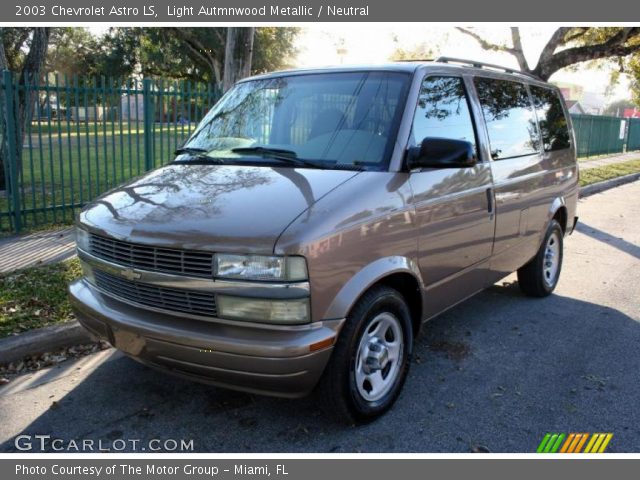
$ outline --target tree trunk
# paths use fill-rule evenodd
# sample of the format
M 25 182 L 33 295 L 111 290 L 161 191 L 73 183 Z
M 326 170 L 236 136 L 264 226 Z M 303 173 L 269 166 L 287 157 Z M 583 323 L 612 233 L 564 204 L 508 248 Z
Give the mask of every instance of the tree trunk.
M 255 28 L 251 27 L 228 27 L 227 32 L 225 51 L 225 57 L 223 77 L 223 88 L 225 92 L 234 85 L 237 81 L 250 75 L 252 59 L 254 35 Z
M 6 121 L 15 121 L 16 171 L 20 169 L 23 145 L 26 128 L 32 119 L 35 102 L 37 98 L 37 92 L 33 89 L 24 88 L 37 84 L 40 78 L 40 71 L 45 62 L 51 29 L 47 27 L 33 28 L 33 35 L 28 53 L 23 66 L 17 83 L 21 88 L 17 97 L 17 102 L 14 106 L 14 112 L 6 112 L 6 102 L 2 102 L 2 114 L 4 118 L 2 136 L 2 144 L 0 150 L 0 190 L 7 189 L 7 179 L 4 174 L 5 164 L 8 159 Z M 0 67 L 6 68 L 7 64 L 4 48 L 0 49 Z M 5 94 L 12 91 L 5 86 Z
M 4 108 L 2 108 L 0 112 L 1 117 L 0 122 L 1 127 L 0 136 L 0 191 L 5 190 L 6 188 L 5 168 L 6 148 L 6 135 L 4 127 L 6 119 Z M 4 46 L 4 29 L 0 27 L 0 71 L 8 70 L 8 63 Z M 0 106 L 4 107 L 4 101 L 0 98 Z

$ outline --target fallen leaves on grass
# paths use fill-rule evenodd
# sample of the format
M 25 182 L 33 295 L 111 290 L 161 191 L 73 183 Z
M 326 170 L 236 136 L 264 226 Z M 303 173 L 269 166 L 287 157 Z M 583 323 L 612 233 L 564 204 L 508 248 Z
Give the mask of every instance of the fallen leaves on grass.
M 67 360 L 84 356 L 103 350 L 111 347 L 107 342 L 101 342 L 78 345 L 57 350 L 53 352 L 49 352 L 39 355 L 26 357 L 25 359 L 0 366 L 0 374 L 4 380 L 6 375 L 16 375 L 56 365 L 61 363 Z
M 67 289 L 68 283 L 81 276 L 81 268 L 77 258 L 67 261 L 54 264 L 35 267 L 0 275 L 0 338 L 20 333 L 31 329 L 38 328 L 74 318 L 68 298 Z

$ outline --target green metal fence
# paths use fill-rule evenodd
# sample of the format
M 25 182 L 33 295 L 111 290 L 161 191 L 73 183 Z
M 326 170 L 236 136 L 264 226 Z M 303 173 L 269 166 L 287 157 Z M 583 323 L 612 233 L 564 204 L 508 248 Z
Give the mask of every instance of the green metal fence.
M 613 117 L 590 115 L 572 115 L 572 121 L 576 137 L 577 153 L 578 157 L 588 157 L 600 155 L 623 153 L 624 149 L 626 137 L 626 124 L 627 120 L 617 117 Z
M 15 232 L 45 224 L 71 222 L 80 207 L 100 194 L 126 180 L 167 162 L 173 158 L 172 152 L 184 142 L 201 119 L 220 96 L 220 92 L 209 85 L 185 81 L 173 81 L 161 79 L 137 79 L 119 80 L 107 78 L 62 77 L 50 74 L 37 84 L 19 84 L 10 71 L 3 71 L 0 99 L 1 144 L 0 157 L 6 185 L 0 189 L 0 233 Z M 19 102 L 23 97 L 33 104 L 33 116 L 27 120 L 22 143 L 15 141 L 20 111 Z
M 4 186 L 0 186 L 0 235 L 48 224 L 71 222 L 79 208 L 100 194 L 131 178 L 172 160 L 174 152 L 191 133 L 199 121 L 220 96 L 220 92 L 208 84 L 160 79 L 127 79 L 45 76 L 43 81 L 32 85 L 19 83 L 11 72 L 3 71 L 0 80 L 0 172 L 4 174 Z M 624 119 L 589 115 L 572 115 L 579 157 L 621 153 L 625 150 L 640 150 L 640 119 Z M 21 142 L 15 141 L 21 100 L 31 95 L 33 117 L 24 122 L 26 128 Z
M 634 119 L 629 119 L 629 124 L 627 138 L 627 150 L 630 151 L 640 150 L 640 119 Z

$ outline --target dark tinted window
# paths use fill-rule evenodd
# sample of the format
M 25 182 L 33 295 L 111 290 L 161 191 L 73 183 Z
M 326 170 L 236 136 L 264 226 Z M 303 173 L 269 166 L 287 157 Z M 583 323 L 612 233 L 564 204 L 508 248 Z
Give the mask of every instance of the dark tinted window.
M 563 110 L 561 101 L 557 93 L 553 90 L 544 87 L 530 86 L 535 108 L 538 118 L 542 139 L 545 151 L 551 151 L 564 149 L 570 147 L 570 139 L 567 121 Z
M 496 160 L 532 154 L 538 152 L 538 136 L 536 120 L 527 90 L 524 84 L 516 82 L 484 78 L 477 78 L 475 81 L 478 94 L 488 131 L 492 157 Z
M 424 80 L 421 87 L 419 99 L 413 125 L 414 142 L 419 143 L 426 137 L 437 137 L 464 140 L 472 143 L 475 147 L 476 143 L 474 130 L 463 80 L 457 77 L 429 77 Z

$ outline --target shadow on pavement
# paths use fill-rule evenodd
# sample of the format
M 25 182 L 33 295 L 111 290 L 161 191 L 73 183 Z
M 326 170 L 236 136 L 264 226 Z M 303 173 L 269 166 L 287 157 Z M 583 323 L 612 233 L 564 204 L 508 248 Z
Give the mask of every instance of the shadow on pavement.
M 576 228 L 577 231 L 594 239 L 601 241 L 614 247 L 639 259 L 640 259 L 640 246 L 629 242 L 619 237 L 613 236 L 606 232 L 589 225 L 585 224 L 579 222 Z
M 47 434 L 67 440 L 95 439 L 108 443 L 115 439 L 140 439 L 143 445 L 150 439 L 193 439 L 196 452 L 467 452 L 480 449 L 495 452 L 533 452 L 546 432 L 614 432 L 608 452 L 640 452 L 640 383 L 637 376 L 640 369 L 640 323 L 619 311 L 595 304 L 556 295 L 543 299 L 529 299 L 520 294 L 516 282 L 492 287 L 427 324 L 417 340 L 415 355 L 404 391 L 391 412 L 369 425 L 356 427 L 330 423 L 312 399 L 283 400 L 238 393 L 189 382 L 155 372 L 117 353 L 97 366 L 87 378 L 22 431 L 26 434 Z M 12 437 L 0 446 L 0 451 L 15 451 Z

